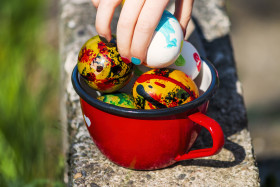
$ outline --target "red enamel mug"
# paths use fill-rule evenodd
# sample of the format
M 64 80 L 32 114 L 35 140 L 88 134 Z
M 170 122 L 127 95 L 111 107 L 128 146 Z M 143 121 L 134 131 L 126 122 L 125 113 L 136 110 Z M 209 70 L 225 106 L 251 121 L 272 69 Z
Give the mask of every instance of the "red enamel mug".
M 211 63 L 206 60 L 202 60 L 202 68 L 200 74 L 195 80 L 201 94 L 198 98 L 188 103 L 176 107 L 161 109 L 149 110 L 131 109 L 120 107 L 105 103 L 96 99 L 98 93 L 89 88 L 79 75 L 76 66 L 72 74 L 72 83 L 75 90 L 80 97 L 81 107 L 86 126 L 95 144 L 104 155 L 115 164 L 128 168 L 138 170 L 150 170 L 163 168 L 183 160 L 209 156 L 216 154 L 220 151 L 224 144 L 224 137 L 223 132 L 219 124 L 211 118 L 205 115 L 209 101 L 213 95 L 218 86 L 218 79 L 216 70 Z M 199 134 L 202 127 L 206 128 L 211 134 L 213 144 L 211 148 L 207 148 L 195 150 L 191 150 L 192 146 Z

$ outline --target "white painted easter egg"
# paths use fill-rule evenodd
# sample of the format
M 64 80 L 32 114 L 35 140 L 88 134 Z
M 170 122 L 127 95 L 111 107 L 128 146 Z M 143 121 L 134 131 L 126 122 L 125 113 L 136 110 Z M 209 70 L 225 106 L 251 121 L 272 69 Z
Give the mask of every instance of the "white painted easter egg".
M 157 27 L 155 30 L 153 37 L 149 46 L 147 52 L 146 62 L 144 62 L 145 66 L 152 68 L 161 68 L 166 67 L 170 65 L 175 62 L 179 55 L 180 54 L 183 41 L 183 32 L 181 27 L 177 19 L 169 12 L 165 10 Z
M 187 74 L 190 78 L 195 79 L 199 73 L 201 68 L 201 59 L 199 54 L 195 47 L 189 42 L 185 41 L 183 43 L 183 47 L 181 53 L 177 59 L 173 64 L 168 67 L 183 71 L 186 75 Z

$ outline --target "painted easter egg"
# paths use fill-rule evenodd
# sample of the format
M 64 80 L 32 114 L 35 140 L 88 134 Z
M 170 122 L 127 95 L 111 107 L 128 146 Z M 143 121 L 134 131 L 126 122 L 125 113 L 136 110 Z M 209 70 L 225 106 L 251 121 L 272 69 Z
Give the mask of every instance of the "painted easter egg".
M 177 59 L 172 65 L 168 66 L 168 68 L 172 68 L 183 71 L 185 73 L 193 79 L 195 79 L 199 73 L 201 68 L 201 59 L 199 54 L 195 47 L 189 42 L 185 41 L 183 43 L 183 47 L 181 53 Z
M 134 100 L 132 96 L 128 94 L 124 93 L 114 93 L 110 94 L 107 94 L 97 97 L 97 99 L 106 103 L 121 107 L 136 109 L 137 109 L 136 105 L 134 104 Z
M 141 109 L 156 109 L 173 107 L 184 104 L 191 101 L 195 99 L 199 96 L 199 92 L 197 87 L 193 80 L 181 71 L 169 68 L 163 68 L 159 69 L 153 69 L 141 75 L 136 81 L 133 88 L 133 95 L 135 102 L 136 106 Z
M 146 60 L 143 65 L 145 65 L 152 68 L 161 68 L 166 67 L 170 65 L 175 62 L 175 61 L 178 57 L 181 51 L 181 48 L 183 44 L 183 32 L 179 22 L 178 21 L 171 13 L 166 10 L 163 13 L 163 14 L 157 27 L 156 28 L 150 44 L 147 51 L 147 55 Z
M 109 45 L 107 45 L 101 41 L 98 35 L 97 35 L 87 41 L 82 47 L 79 53 L 77 67 L 78 65 L 78 70 L 81 75 L 86 81 L 89 86 L 101 92 L 106 93 L 110 93 L 116 91 L 120 89 L 127 84 L 132 76 L 133 70 L 133 64 L 130 62 L 122 58 L 117 50 L 115 36 Z

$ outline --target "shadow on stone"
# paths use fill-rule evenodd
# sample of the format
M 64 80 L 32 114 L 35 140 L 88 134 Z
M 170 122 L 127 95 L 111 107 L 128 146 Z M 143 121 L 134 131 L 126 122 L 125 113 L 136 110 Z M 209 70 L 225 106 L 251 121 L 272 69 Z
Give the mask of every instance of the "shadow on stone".
M 216 69 L 218 73 L 219 79 L 219 87 L 213 98 L 210 100 L 209 111 L 207 115 L 211 117 L 217 121 L 221 126 L 223 130 L 226 138 L 238 132 L 247 127 L 248 124 L 247 119 L 247 114 L 243 98 L 242 91 L 242 86 L 239 81 L 234 56 L 231 40 L 229 35 L 224 35 L 216 38 L 212 40 L 207 40 L 201 28 L 199 20 L 194 17 L 193 16 L 193 20 L 198 34 L 204 49 L 206 53 L 206 58 L 213 64 Z M 203 31 L 206 32 L 215 32 L 213 31 Z
M 178 165 L 185 166 L 200 166 L 205 167 L 222 168 L 226 168 L 233 167 L 239 164 L 245 159 L 246 155 L 244 148 L 238 144 L 235 143 L 229 140 L 226 140 L 225 142 L 224 149 L 226 149 L 231 152 L 233 156 L 233 160 L 232 161 L 232 157 L 229 157 L 230 160 L 229 161 L 210 159 L 198 159 L 182 161 L 175 164 L 169 167 L 170 168 L 174 167 Z
M 280 160 L 278 156 L 274 157 L 258 160 L 257 161 L 260 172 L 260 174 L 261 186 L 265 187 L 269 187 L 280 186 Z
M 207 115 L 218 122 L 223 130 L 225 138 L 225 143 L 224 148 L 231 152 L 233 156 L 224 157 L 220 160 L 208 159 L 199 159 L 189 160 L 177 163 L 171 167 L 178 165 L 187 166 L 191 165 L 208 167 L 221 168 L 226 168 L 235 166 L 241 163 L 245 159 L 246 155 L 244 147 L 227 139 L 229 137 L 247 128 L 248 121 L 247 120 L 247 114 L 242 94 L 242 88 L 239 82 L 231 43 L 229 34 L 210 41 L 206 40 L 198 23 L 194 17 L 195 25 L 206 53 L 206 58 L 211 61 L 217 70 L 219 77 L 219 87 L 213 97 L 210 101 Z M 195 149 L 199 149 L 213 146 L 212 145 L 212 139 L 209 132 L 204 129 L 203 128 L 193 147 Z

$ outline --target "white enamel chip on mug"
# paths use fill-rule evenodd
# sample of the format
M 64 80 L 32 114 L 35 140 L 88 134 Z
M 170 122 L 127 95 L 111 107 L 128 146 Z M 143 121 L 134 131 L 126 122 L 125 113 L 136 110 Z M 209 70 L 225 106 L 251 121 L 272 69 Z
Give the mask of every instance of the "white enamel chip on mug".
M 91 124 L 91 123 L 90 119 L 85 115 L 84 114 L 84 118 L 86 123 L 89 128 Z

